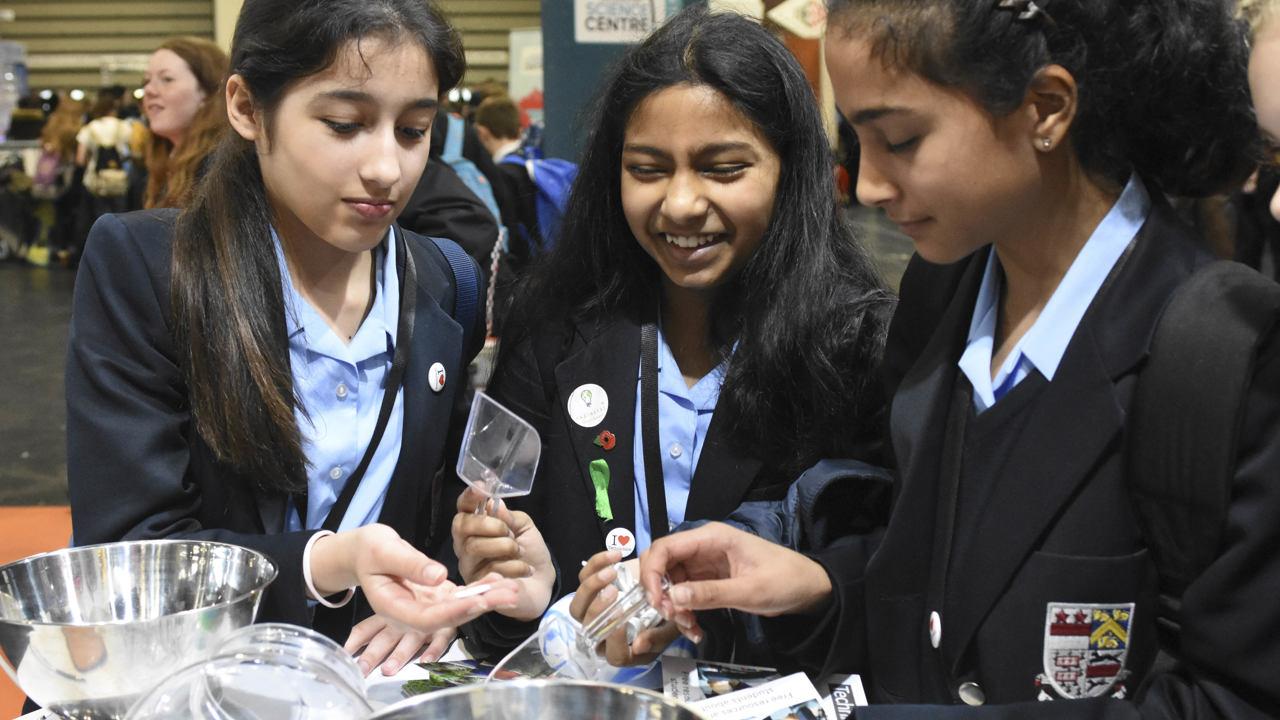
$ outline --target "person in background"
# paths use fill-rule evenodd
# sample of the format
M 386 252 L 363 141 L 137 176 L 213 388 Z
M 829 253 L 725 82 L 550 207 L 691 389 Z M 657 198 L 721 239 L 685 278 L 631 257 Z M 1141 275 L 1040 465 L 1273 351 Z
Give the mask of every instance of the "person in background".
M 76 138 L 81 129 L 85 103 L 61 97 L 57 106 L 48 116 L 39 135 L 42 151 L 52 153 L 59 159 L 60 165 L 72 169 L 69 173 L 60 168 L 59 174 L 65 178 L 65 183 L 50 197 L 39 200 L 36 210 L 37 219 L 47 230 L 47 242 L 50 252 L 62 263 L 69 266 L 74 262 L 73 252 L 77 247 L 77 225 L 80 209 L 85 201 L 76 159 L 78 145 Z M 39 206 L 47 202 L 45 209 Z
M 505 95 L 495 95 L 486 98 L 478 105 L 473 117 L 477 135 L 495 163 L 501 162 L 507 156 L 520 150 L 521 112 L 515 102 Z
M 102 183 L 97 180 L 114 172 L 121 181 L 125 178 L 125 164 L 127 160 L 128 139 L 132 131 L 132 123 L 117 117 L 116 112 L 123 98 L 124 88 L 117 85 L 100 89 L 84 123 L 77 134 L 76 163 L 78 176 L 85 192 L 76 193 L 80 203 L 76 219 L 76 230 L 72 244 L 60 251 L 59 258 L 63 264 L 73 264 L 82 250 L 84 240 L 89 228 L 97 217 L 108 212 L 120 212 L 127 210 L 124 183 Z
M 262 551 L 274 560 L 280 573 L 264 594 L 257 619 L 316 627 L 355 652 L 364 671 L 396 672 L 413 658 L 442 655 L 458 624 L 490 609 L 515 604 L 515 584 L 492 575 L 473 597 L 456 597 L 445 566 L 429 557 L 449 538 L 438 522 L 433 479 L 451 454 L 452 407 L 466 385 L 466 366 L 485 339 L 477 323 L 460 315 L 463 287 L 479 290 L 478 269 L 452 242 L 427 240 L 393 225 L 425 166 L 440 97 L 461 78 L 466 64 L 458 35 L 438 11 L 420 0 L 246 0 L 236 25 L 224 98 L 231 131 L 224 134 L 186 207 L 103 216 L 93 228 L 77 280 L 66 367 L 68 483 L 75 544 L 154 538 L 196 538 L 228 542 Z M 160 88 L 171 68 L 163 52 L 152 71 L 148 114 L 163 134 L 176 103 Z
M 513 205 L 515 222 L 507 226 L 507 251 L 502 255 L 495 289 L 495 316 L 499 318 L 499 326 L 508 313 L 513 286 L 526 271 L 533 255 L 533 248 L 544 246 L 538 222 L 537 201 L 537 189 L 524 165 L 502 161 L 508 156 L 516 153 L 520 150 L 521 112 L 510 98 L 502 95 L 490 95 L 480 102 L 472 116 L 476 135 L 492 158 L 498 183 L 503 186 L 501 192 Z
M 229 61 L 224 51 L 211 41 L 191 36 L 176 36 L 166 40 L 152 53 L 144 79 L 142 108 L 152 135 L 146 150 L 146 181 L 143 201 L 145 208 L 184 207 L 191 199 L 197 182 L 207 170 L 207 158 L 228 126 L 223 89 Z
M 1173 590 L 1159 577 L 1160 537 L 1143 530 L 1128 450 L 1137 439 L 1135 396 L 1154 355 L 1150 339 L 1171 295 L 1214 258 L 1164 198 L 1208 196 L 1239 184 L 1257 164 L 1257 136 L 1246 83 L 1244 34 L 1221 0 L 982 0 L 839 0 L 831 6 L 825 50 L 837 104 L 862 141 L 857 199 L 882 210 L 913 240 L 917 254 L 903 278 L 886 355 L 893 396 L 890 424 L 899 477 L 890 521 L 882 534 L 850 534 L 804 555 L 717 523 L 660 540 L 641 561 L 642 580 L 665 615 L 696 637 L 695 609 L 729 606 L 765 616 L 770 646 L 818 676 L 833 670 L 862 673 L 872 703 L 857 718 L 1272 718 L 1280 716 L 1280 608 L 1274 600 L 1280 576 L 1280 351 L 1273 328 L 1264 332 L 1243 386 L 1223 516 L 1202 521 L 1222 525 L 1221 542 L 1175 597 L 1176 616 L 1157 595 Z M 658 587 L 664 572 L 676 583 L 665 598 Z
M 633 554 L 684 521 L 723 518 L 746 501 L 781 499 L 801 472 L 825 456 L 880 461 L 884 405 L 878 368 L 893 300 L 837 208 L 830 150 L 815 99 L 802 69 L 783 43 L 753 20 L 696 6 L 685 10 L 624 56 L 601 85 L 588 139 L 557 243 L 518 288 L 489 392 L 539 430 L 544 449 L 530 496 L 509 499 L 511 509 L 526 512 L 545 539 L 560 573 L 558 590 L 518 620 L 537 619 L 549 598 L 579 590 L 570 607 L 574 617 L 594 616 L 612 596 L 612 562 Z M 454 549 L 473 551 L 459 566 L 466 580 L 493 567 L 514 578 L 539 570 L 522 538 L 525 525 L 465 514 L 454 517 Z M 528 636 L 529 627 L 490 615 L 466 628 L 478 646 L 497 650 Z M 634 658 L 625 642 L 610 647 L 611 660 L 643 660 L 675 632 L 662 627 Z M 722 658 L 748 650 L 725 635 L 705 655 Z M 884 521 L 872 507 L 849 507 L 849 511 Z M 462 495 L 460 511 L 476 505 L 474 494 Z M 657 427 L 643 428 L 649 412 Z
M 1249 85 L 1259 128 L 1268 147 L 1269 174 L 1274 175 L 1276 162 L 1280 157 L 1280 0 L 1239 0 L 1238 10 L 1248 23 L 1252 42 L 1248 69 Z M 1273 189 L 1269 211 L 1276 220 L 1280 220 L 1280 186 L 1273 179 L 1266 186 Z M 1275 260 L 1280 266 L 1280 257 Z

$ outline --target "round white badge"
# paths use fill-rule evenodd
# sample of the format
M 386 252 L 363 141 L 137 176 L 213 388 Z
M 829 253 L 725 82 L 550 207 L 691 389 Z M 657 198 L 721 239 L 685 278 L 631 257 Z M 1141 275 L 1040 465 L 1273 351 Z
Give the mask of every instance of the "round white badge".
M 601 386 L 594 384 L 584 384 L 575 389 L 570 396 L 567 403 L 567 410 L 571 419 L 580 426 L 588 428 L 593 427 L 602 422 L 608 410 L 609 403 L 607 393 Z
M 623 558 L 628 557 L 634 553 L 636 542 L 633 533 L 625 528 L 616 528 L 608 534 L 606 541 L 606 550 L 617 550 L 621 552 Z
M 429 369 L 428 373 L 429 385 L 432 390 L 437 393 L 441 392 L 445 386 L 446 378 L 446 372 L 442 363 L 436 361 Z

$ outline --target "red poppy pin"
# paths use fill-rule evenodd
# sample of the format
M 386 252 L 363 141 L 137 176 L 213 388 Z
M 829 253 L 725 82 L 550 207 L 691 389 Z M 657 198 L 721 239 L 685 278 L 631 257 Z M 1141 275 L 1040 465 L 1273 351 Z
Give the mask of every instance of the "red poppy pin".
M 616 443 L 616 437 L 612 432 L 605 430 L 600 433 L 594 440 L 594 444 L 601 447 L 605 450 L 608 451 L 613 449 Z

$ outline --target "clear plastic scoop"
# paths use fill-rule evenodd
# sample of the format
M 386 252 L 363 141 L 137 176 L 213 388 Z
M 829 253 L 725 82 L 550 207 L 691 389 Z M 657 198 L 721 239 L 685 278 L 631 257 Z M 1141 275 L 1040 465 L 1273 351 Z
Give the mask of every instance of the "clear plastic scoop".
M 620 628 L 626 628 L 626 636 L 629 643 L 641 632 L 661 624 L 663 618 L 649 603 L 643 586 L 636 582 L 619 595 L 604 611 L 584 625 L 565 615 L 553 613 L 545 618 L 538 631 L 500 661 L 485 681 L 507 679 L 513 674 L 531 677 L 556 677 L 574 679 L 597 680 L 612 668 L 599 651 L 606 639 Z M 620 578 L 629 577 L 621 563 L 616 567 Z M 664 576 L 662 587 L 665 595 L 671 584 Z

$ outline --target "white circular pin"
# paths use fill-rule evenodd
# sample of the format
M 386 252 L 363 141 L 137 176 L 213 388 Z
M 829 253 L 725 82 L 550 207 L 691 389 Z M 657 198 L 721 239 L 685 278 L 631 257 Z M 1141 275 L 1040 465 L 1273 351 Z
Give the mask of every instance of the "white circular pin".
M 430 366 L 428 373 L 429 385 L 433 391 L 438 393 L 442 391 L 445 385 L 446 379 L 446 371 L 442 363 L 436 362 Z
M 571 419 L 581 427 L 589 428 L 597 425 L 602 422 L 608 410 L 609 401 L 606 391 L 600 386 L 596 384 L 584 384 L 575 389 L 568 398 L 567 410 Z
M 623 558 L 628 557 L 634 553 L 636 543 L 635 538 L 632 532 L 625 528 L 616 528 L 608 534 L 606 541 L 606 550 L 617 550 L 621 552 Z
M 930 640 L 933 648 L 939 648 L 942 636 L 941 618 L 937 611 L 934 611 L 929 614 L 928 628 Z

